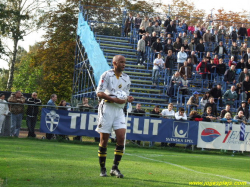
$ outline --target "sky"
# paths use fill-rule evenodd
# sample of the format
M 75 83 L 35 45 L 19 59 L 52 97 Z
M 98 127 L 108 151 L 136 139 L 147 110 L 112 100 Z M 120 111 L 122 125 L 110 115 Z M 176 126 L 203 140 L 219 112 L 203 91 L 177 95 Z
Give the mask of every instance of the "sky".
M 213 8 L 218 9 L 223 8 L 227 11 L 234 11 L 239 12 L 243 10 L 244 8 L 249 6 L 249 0 L 240 0 L 239 3 L 235 2 L 236 1 L 222 0 L 189 0 L 193 2 L 194 2 L 196 8 L 199 9 L 203 9 L 207 12 L 205 13 L 211 13 L 211 11 Z M 41 31 L 31 33 L 31 34 L 25 37 L 24 36 L 24 40 L 19 42 L 19 45 L 23 47 L 28 51 L 29 51 L 29 46 L 35 44 L 35 43 L 43 40 L 42 36 L 44 33 L 44 31 L 43 30 L 39 30 Z M 8 63 L 0 59 L 0 68 L 3 68 L 8 69 Z M 162 0 L 161 2 L 165 4 L 172 2 L 171 0 Z M 10 47 L 13 44 L 9 43 Z M 249 10 L 249 14 L 250 16 L 250 12 Z

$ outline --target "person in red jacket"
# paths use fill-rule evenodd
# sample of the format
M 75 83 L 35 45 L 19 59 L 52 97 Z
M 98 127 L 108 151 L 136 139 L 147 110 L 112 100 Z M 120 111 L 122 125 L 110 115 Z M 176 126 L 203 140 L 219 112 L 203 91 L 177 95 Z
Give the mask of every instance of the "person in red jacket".
M 207 76 L 206 76 L 208 73 L 207 63 L 207 59 L 205 56 L 202 61 L 197 65 L 196 70 L 198 73 L 199 71 L 202 76 L 203 81 L 205 79 L 206 79 Z

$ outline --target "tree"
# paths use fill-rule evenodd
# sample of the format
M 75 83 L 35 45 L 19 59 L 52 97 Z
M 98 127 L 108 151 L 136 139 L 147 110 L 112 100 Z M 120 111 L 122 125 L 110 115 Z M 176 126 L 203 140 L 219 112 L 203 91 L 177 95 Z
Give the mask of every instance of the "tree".
M 16 61 L 16 57 L 18 48 L 18 42 L 25 36 L 37 29 L 39 26 L 39 18 L 43 13 L 42 8 L 44 8 L 45 2 L 49 3 L 50 0 L 42 1 L 44 0 L 33 0 L 35 1 L 20 0 L 16 1 L 12 0 L 3 0 L 3 6 L 0 8 L 5 11 L 1 14 L 0 13 L 1 25 L 5 29 L 1 29 L 0 34 L 9 39 L 13 42 L 13 46 L 12 50 L 4 51 L 9 55 L 10 61 L 9 76 L 7 86 L 7 90 L 11 90 L 13 82 L 13 78 Z

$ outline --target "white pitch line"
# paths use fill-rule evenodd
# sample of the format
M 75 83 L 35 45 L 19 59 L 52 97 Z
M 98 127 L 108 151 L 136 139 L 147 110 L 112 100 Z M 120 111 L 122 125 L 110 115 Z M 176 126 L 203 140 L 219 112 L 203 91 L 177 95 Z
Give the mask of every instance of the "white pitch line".
M 126 153 L 126 155 L 139 157 L 145 159 L 157 162 L 160 162 L 175 166 L 183 169 L 186 170 L 201 174 L 210 175 L 219 177 L 228 179 L 237 181 L 242 182 L 247 182 L 245 183 L 250 184 L 250 182 L 248 181 L 244 181 L 237 179 L 221 175 L 214 174 L 201 172 L 199 171 L 194 170 L 180 165 L 171 163 L 169 162 L 157 160 L 141 156 L 133 154 Z

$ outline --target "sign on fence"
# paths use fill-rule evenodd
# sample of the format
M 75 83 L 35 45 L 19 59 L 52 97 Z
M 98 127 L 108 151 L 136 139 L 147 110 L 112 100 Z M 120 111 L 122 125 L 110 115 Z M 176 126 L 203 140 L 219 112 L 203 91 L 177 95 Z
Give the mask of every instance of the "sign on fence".
M 223 123 L 200 122 L 199 122 L 198 142 L 197 146 L 202 148 L 221 149 L 229 150 L 246 151 L 250 151 L 250 126 L 246 126 L 245 131 L 245 136 L 244 141 L 240 141 L 240 125 L 236 124 L 232 124 L 232 130 L 229 130 L 227 134 L 225 132 L 225 124 Z
M 129 116 L 128 120 L 127 129 L 127 139 L 134 140 L 164 142 L 184 144 L 197 144 L 198 122 L 188 121 L 177 121 L 172 119 L 156 118 L 149 117 Z M 40 131 L 42 132 L 49 133 L 67 135 L 87 136 L 94 137 L 99 137 L 99 134 L 95 130 L 97 123 L 97 114 L 95 113 L 74 112 L 63 110 L 51 110 L 44 108 L 42 109 L 41 124 Z

